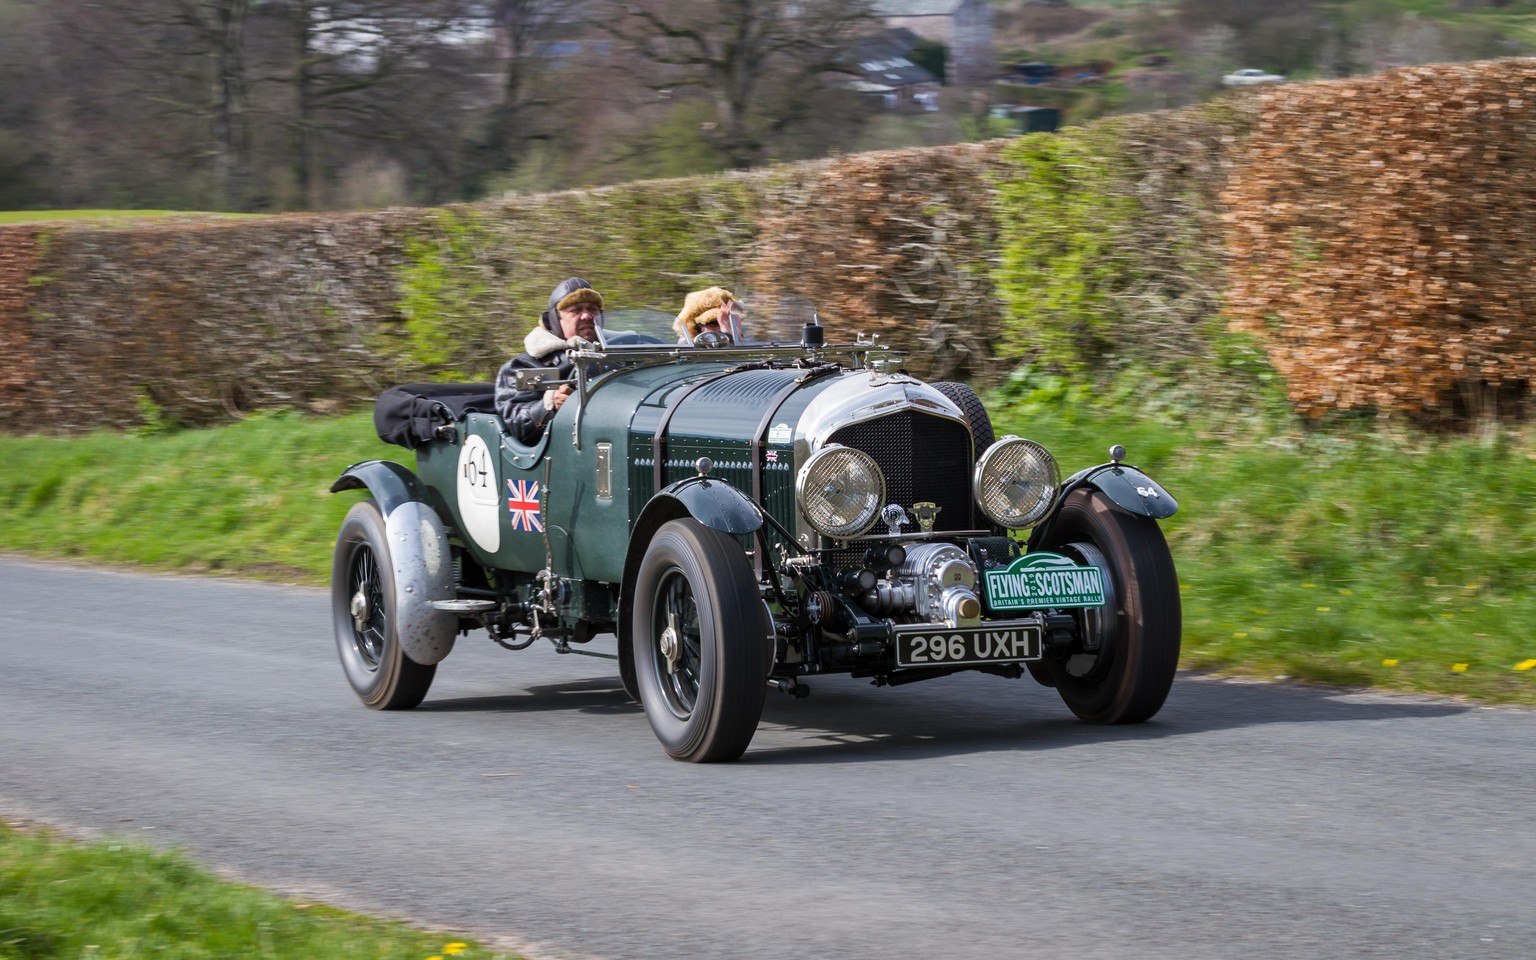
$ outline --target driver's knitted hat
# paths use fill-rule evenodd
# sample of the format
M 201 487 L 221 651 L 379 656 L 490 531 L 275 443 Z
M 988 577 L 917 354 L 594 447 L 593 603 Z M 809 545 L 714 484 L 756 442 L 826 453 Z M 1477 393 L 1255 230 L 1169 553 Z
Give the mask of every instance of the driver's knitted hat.
M 728 300 L 733 301 L 737 298 L 730 291 L 717 286 L 687 293 L 684 306 L 673 324 L 675 332 L 691 339 L 697 336 L 701 329 L 708 323 L 722 321 L 720 310 Z

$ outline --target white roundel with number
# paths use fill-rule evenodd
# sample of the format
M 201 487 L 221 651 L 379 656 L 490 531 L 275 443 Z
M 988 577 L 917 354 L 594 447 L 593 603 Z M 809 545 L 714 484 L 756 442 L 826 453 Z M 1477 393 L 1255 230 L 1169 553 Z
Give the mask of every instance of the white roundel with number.
M 485 442 L 479 435 L 469 435 L 464 442 L 459 459 L 457 483 L 457 502 L 466 531 L 476 544 L 488 552 L 495 552 L 499 547 L 500 500 L 493 457 Z

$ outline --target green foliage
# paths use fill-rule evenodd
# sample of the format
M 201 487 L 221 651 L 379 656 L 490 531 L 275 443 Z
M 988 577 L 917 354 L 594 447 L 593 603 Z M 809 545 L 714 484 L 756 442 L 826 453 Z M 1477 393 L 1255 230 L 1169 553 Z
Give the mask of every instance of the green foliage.
M 601 230 L 585 236 L 583 257 L 602 267 L 601 278 L 592 278 L 612 307 L 630 306 L 677 310 L 686 291 L 716 283 L 739 284 L 734 274 L 746 246 L 755 234 L 754 195 L 749 181 L 733 178 L 698 178 L 688 181 L 661 181 L 631 185 L 599 193 L 593 216 L 601 220 Z
M 1536 619 L 1536 529 L 1529 521 L 1529 504 L 1536 501 L 1536 430 L 1499 429 L 1477 437 L 1428 438 L 1372 423 L 1342 424 L 1325 433 L 1292 418 L 1248 340 L 1224 339 L 1221 354 L 1244 372 L 1255 392 L 1220 408 L 1211 406 L 1202 381 L 1129 368 L 1093 384 L 1036 366 L 1021 368 L 1002 391 L 989 397 L 995 428 L 1047 444 L 1068 473 L 1105 459 L 1110 444 L 1124 443 L 1133 462 L 1164 484 L 1182 506 L 1166 524 L 1184 592 L 1186 666 L 1457 693 L 1536 705 L 1536 671 L 1516 672 L 1510 666 L 1536 657 L 1528 625 Z M 223 428 L 144 437 L 98 434 L 76 440 L 0 437 L 0 523 L 8 532 L 7 548 L 27 554 L 324 584 L 336 530 L 357 494 L 331 495 L 327 489 L 347 464 L 366 459 L 410 460 L 406 451 L 377 442 L 366 413 L 323 420 L 276 414 Z M 1451 672 L 1450 663 L 1469 663 L 1467 672 Z
M 1113 189 L 1128 161 L 1106 139 L 1080 129 L 1061 134 L 1036 134 L 1022 137 L 1002 153 L 1009 171 L 998 187 L 1001 257 L 996 286 L 1007 309 L 998 350 L 1003 357 L 1035 357 L 1051 366 L 1070 371 L 1090 369 L 1111 352 L 1124 317 L 1116 293 L 1125 286 L 1124 265 L 1115 257 L 1132 220 L 1133 202 Z
M 493 238 L 481 212 L 465 207 L 440 210 L 429 222 L 433 232 L 407 237 L 404 242 L 404 263 L 399 272 L 400 299 L 397 308 L 405 320 L 404 360 L 408 365 L 424 369 L 429 379 L 452 381 L 473 380 L 486 374 L 472 370 L 475 361 L 466 355 L 466 349 L 483 343 L 485 316 L 494 309 L 495 258 L 487 254 Z
M 287 902 L 255 888 L 219 881 L 178 854 L 161 853 L 139 844 L 109 839 L 86 844 L 44 834 L 17 831 L 0 822 L 0 960 L 60 960 L 83 957 L 111 960 L 149 956 L 180 960 L 220 957 L 262 957 L 271 960 L 312 960 L 317 957 L 374 958 L 422 958 L 444 954 L 479 960 L 493 955 L 478 945 L 317 905 Z
M 697 178 L 686 181 L 652 181 L 612 188 L 510 199 L 501 205 L 443 209 L 427 221 L 429 230 L 406 237 L 404 263 L 398 272 L 399 310 L 406 320 L 404 336 L 380 344 L 396 358 L 399 379 L 474 380 L 488 378 L 507 357 L 520 351 L 523 337 L 545 308 L 549 289 L 569 275 L 583 275 L 602 293 L 609 309 L 646 306 L 675 311 L 687 290 L 714 283 L 736 284 L 742 253 L 755 231 L 753 181 L 742 178 Z
M 100 433 L 72 440 L 0 437 L 0 524 L 7 530 L 6 549 L 42 556 L 140 564 L 161 569 L 257 574 L 279 579 L 322 583 L 328 574 L 330 548 L 342 517 L 356 497 L 329 494 L 329 486 L 349 463 L 376 458 L 410 461 L 410 453 L 377 440 L 368 414 L 313 420 L 290 414 L 272 414 L 217 429 L 191 429 L 149 436 Z
M 998 397 L 993 419 L 997 433 L 1012 432 L 1046 444 L 1069 472 L 1104 460 L 1107 447 L 1117 442 L 1180 502 L 1180 512 L 1164 523 L 1179 573 L 1184 610 L 1183 666 L 1466 695 L 1536 705 L 1536 671 L 1512 669 L 1536 655 L 1528 624 L 1535 617 L 1536 529 L 1529 522 L 1528 505 L 1536 500 L 1536 430 L 1501 431 L 1488 438 L 1428 438 L 1373 424 L 1325 432 L 1306 429 L 1276 402 L 1224 409 L 1177 407 L 1157 382 L 1132 375 L 1102 391 L 1085 391 L 1046 375 L 1014 400 Z
M 175 416 L 167 413 L 162 405 L 156 401 L 149 389 L 141 388 L 135 394 L 135 406 L 142 423 L 131 432 L 143 436 L 172 432 L 181 426 Z

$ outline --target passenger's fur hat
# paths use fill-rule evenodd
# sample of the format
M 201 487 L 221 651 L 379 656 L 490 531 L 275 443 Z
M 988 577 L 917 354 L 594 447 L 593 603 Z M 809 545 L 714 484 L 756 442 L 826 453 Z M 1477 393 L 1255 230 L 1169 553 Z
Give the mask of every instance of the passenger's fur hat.
M 726 301 L 736 301 L 734 294 L 722 287 L 715 286 L 692 292 L 686 295 L 684 307 L 673 324 L 675 332 L 690 339 L 696 337 L 703 327 L 710 322 L 724 322 L 720 312 Z

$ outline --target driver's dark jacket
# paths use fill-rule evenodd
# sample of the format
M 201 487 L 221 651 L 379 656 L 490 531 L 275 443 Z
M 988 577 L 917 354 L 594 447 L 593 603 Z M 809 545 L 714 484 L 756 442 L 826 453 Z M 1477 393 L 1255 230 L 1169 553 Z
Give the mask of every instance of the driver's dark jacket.
M 532 444 L 538 441 L 554 412 L 546 403 L 546 391 L 538 390 L 517 391 L 514 371 L 519 369 L 554 368 L 559 379 L 566 379 L 571 375 L 573 367 L 568 358 L 569 344 L 541 326 L 535 328 L 525 339 L 525 352 L 505 363 L 497 374 L 494 390 L 495 407 L 509 431 L 522 443 Z

